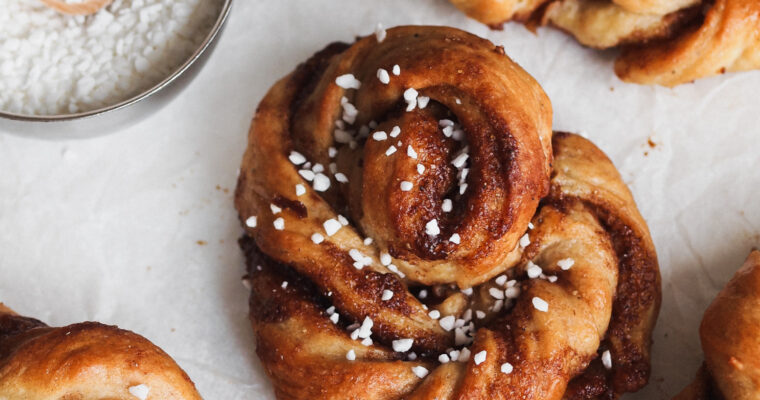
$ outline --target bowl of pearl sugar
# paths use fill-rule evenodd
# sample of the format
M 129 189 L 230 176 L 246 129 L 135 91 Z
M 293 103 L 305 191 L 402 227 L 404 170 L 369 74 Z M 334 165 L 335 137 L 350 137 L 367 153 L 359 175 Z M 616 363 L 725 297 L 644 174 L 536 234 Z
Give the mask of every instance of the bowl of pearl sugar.
M 39 0 L 4 0 L 0 12 L 0 126 L 12 132 L 56 135 L 57 129 L 100 132 L 133 122 L 158 109 L 183 88 L 199 70 L 209 53 L 228 16 L 232 0 L 114 0 L 91 15 L 70 15 L 55 10 Z M 83 0 L 64 0 L 75 4 Z

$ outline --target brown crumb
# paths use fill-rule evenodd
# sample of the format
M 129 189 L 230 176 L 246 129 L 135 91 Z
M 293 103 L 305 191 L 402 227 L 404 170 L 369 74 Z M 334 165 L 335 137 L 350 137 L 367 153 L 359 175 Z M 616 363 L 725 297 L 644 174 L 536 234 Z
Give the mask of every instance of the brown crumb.
M 647 146 L 651 149 L 655 149 L 657 147 L 657 143 L 655 142 L 654 141 L 651 136 L 647 138 L 647 143 L 646 141 Z M 650 152 L 648 151 L 644 151 L 644 153 L 643 153 L 645 157 L 649 155 Z
M 199 240 L 195 242 L 200 246 L 203 246 L 207 244 L 207 242 L 202 240 Z

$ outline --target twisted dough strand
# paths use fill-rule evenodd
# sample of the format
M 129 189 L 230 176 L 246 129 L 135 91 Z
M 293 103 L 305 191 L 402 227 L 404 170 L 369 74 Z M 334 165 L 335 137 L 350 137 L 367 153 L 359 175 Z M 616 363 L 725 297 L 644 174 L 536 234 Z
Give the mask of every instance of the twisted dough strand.
M 760 0 L 716 0 L 708 10 L 701 25 L 689 29 L 680 34 L 662 42 L 638 47 L 625 48 L 615 65 L 615 71 L 623 80 L 640 83 L 654 83 L 666 86 L 673 86 L 703 77 L 729 72 L 750 70 L 760 68 Z
M 659 278 L 654 251 L 644 225 L 616 171 L 600 151 L 578 136 L 558 133 L 554 138 L 555 164 L 552 192 L 534 219 L 535 229 L 530 231 L 532 241 L 523 256 L 544 267 L 544 274 L 558 276 L 557 284 L 538 279 L 524 282 L 521 295 L 510 313 L 490 315 L 477 332 L 471 354 L 485 350 L 488 355 L 485 362 L 476 366 L 472 361 L 438 365 L 428 358 L 412 361 L 378 343 L 365 347 L 350 338 L 344 327 L 331 323 L 324 311 L 331 303 L 331 299 L 292 269 L 265 256 L 250 239 L 243 239 L 252 284 L 251 315 L 258 342 L 258 353 L 274 382 L 278 397 L 283 399 L 334 398 L 384 399 L 509 398 L 577 399 L 614 398 L 624 391 L 635 390 L 647 382 L 650 338 L 659 303 Z M 601 366 L 598 347 L 612 352 L 612 370 L 608 371 Z M 533 297 L 543 298 L 550 305 L 547 312 L 538 311 L 531 303 Z M 575 265 L 566 272 L 557 267 L 559 260 L 568 257 L 575 259 Z M 432 371 L 425 379 L 418 378 L 412 371 L 418 365 Z M 515 368 L 511 374 L 502 374 L 499 368 L 507 361 Z M 357 361 L 346 361 L 346 353 L 353 350 Z
M 402 27 L 389 30 L 384 40 L 369 36 L 351 45 L 331 44 L 273 87 L 256 110 L 236 192 L 236 204 L 248 235 L 240 241 L 248 260 L 251 317 L 257 340 L 257 351 L 281 399 L 584 398 L 612 398 L 645 385 L 648 376 L 650 337 L 659 304 L 659 276 L 653 244 L 630 194 L 609 160 L 591 143 L 575 135 L 557 134 L 550 140 L 551 107 L 539 85 L 492 44 L 455 29 L 435 27 Z M 525 279 L 533 262 L 542 266 L 545 279 Z M 415 108 L 409 88 L 430 99 Z M 326 164 L 330 185 L 316 183 Z M 605 368 L 599 358 L 608 352 L 612 364 Z M 381 70 L 397 72 L 383 83 Z M 455 200 L 448 211 L 443 211 L 443 199 Z M 452 133 L 452 126 L 461 126 L 462 138 Z M 571 270 L 562 269 L 567 260 L 574 260 Z
M 242 217 L 257 216 L 257 228 L 248 230 L 262 251 L 277 261 L 284 262 L 314 282 L 324 292 L 331 292 L 335 307 L 359 320 L 371 315 L 380 337 L 411 337 L 420 349 L 443 351 L 453 342 L 436 321 L 431 320 L 420 302 L 404 290 L 380 259 L 381 253 L 391 254 L 393 264 L 411 280 L 426 284 L 455 283 L 464 288 L 478 284 L 504 270 L 540 199 L 548 189 L 551 107 L 545 95 L 535 81 L 491 43 L 458 30 L 428 27 L 401 27 L 390 30 L 379 45 L 375 37 L 364 38 L 349 48 L 332 44 L 292 74 L 276 84 L 260 104 L 249 135 L 250 145 L 245 153 L 235 203 Z M 293 148 L 322 166 L 330 164 L 329 154 L 344 95 L 359 111 L 356 126 L 380 119 L 379 128 L 391 132 L 393 126 L 400 126 L 400 136 L 378 143 L 369 138 L 365 149 L 354 151 L 346 144 L 336 157 L 337 169 L 349 175 L 349 184 L 334 183 L 323 195 L 312 189 L 287 157 Z M 458 145 L 451 139 L 442 140 L 437 123 L 443 116 L 442 105 L 453 111 L 463 126 L 472 154 L 472 171 L 467 179 L 471 186 L 446 216 L 441 210 L 442 198 L 456 190 L 449 149 Z M 412 87 L 438 104 L 409 113 L 403 111 L 403 91 Z M 358 225 L 343 227 L 330 237 L 325 229 L 325 221 L 336 221 L 342 208 Z M 364 83 L 356 93 L 349 93 L 335 84 L 337 76 L 353 73 Z M 375 76 L 379 68 L 391 69 L 396 64 L 402 72 L 385 86 Z M 399 295 L 390 307 L 380 307 L 376 297 L 387 286 Z M 354 267 L 352 249 L 372 260 L 362 271 Z M 425 224 L 433 219 L 441 221 L 441 235 L 427 236 Z M 399 187 L 402 181 L 414 182 L 415 191 L 404 191 Z M 420 154 L 414 163 L 405 153 L 410 146 Z M 397 145 L 397 154 L 392 158 L 383 152 L 391 145 Z M 315 232 L 328 237 L 318 245 L 311 238 Z M 455 232 L 461 236 L 461 245 L 447 240 Z M 297 197 L 295 185 L 306 185 L 306 193 Z M 363 243 L 362 232 L 375 240 L 371 246 Z M 286 229 L 278 230 L 273 224 L 280 217 Z M 415 164 L 424 164 L 424 173 L 419 173 Z M 270 205 L 283 209 L 275 215 Z M 429 128 L 435 116 L 435 131 Z
M 526 1 L 510 0 L 449 0 L 453 4 L 468 16 L 494 28 L 499 28 L 506 21 L 513 20 L 524 21 L 530 18 L 533 13 L 547 0 L 530 0 Z
M 128 391 L 130 387 L 145 385 L 148 389 L 148 399 L 201 399 L 190 379 L 168 355 L 146 339 L 131 332 L 93 322 L 80 323 L 58 328 L 52 328 L 37 320 L 20 316 L 0 303 L 0 399 L 28 399 L 43 400 L 74 399 L 93 400 L 102 399 L 135 400 L 135 396 Z
M 527 21 L 535 17 L 536 12 L 539 12 L 541 7 L 553 0 L 450 0 L 454 5 L 470 17 L 495 28 L 510 20 Z M 695 5 L 700 0 L 612 0 L 608 1 L 592 0 L 585 0 L 582 7 L 604 7 L 611 6 L 619 8 L 621 12 L 646 15 L 666 15 Z M 574 2 L 578 4 L 582 2 Z
M 760 353 L 760 338 L 757 333 L 757 329 L 760 324 L 760 316 L 757 311 L 760 307 L 760 251 L 754 250 L 750 254 L 743 265 L 721 291 L 705 312 L 700 328 L 700 336 L 705 356 L 705 363 L 700 369 L 694 382 L 677 395 L 673 400 L 705 400 L 717 398 L 736 400 L 744 400 L 757 399 L 760 395 L 760 363 L 757 358 Z
M 596 48 L 623 47 L 623 51 L 615 64 L 615 72 L 622 80 L 635 83 L 674 86 L 700 78 L 727 72 L 760 69 L 760 2 L 753 0 L 659 0 L 646 1 L 626 0 L 549 0 L 528 2 L 495 0 L 451 0 L 471 17 L 490 25 L 499 24 L 511 19 L 553 25 L 571 34 L 582 44 Z M 514 12 L 515 7 L 522 9 L 519 13 Z
M 651 334 L 658 315 L 661 298 L 661 282 L 656 253 L 646 224 L 637 209 L 632 196 L 614 166 L 600 149 L 577 135 L 555 134 L 554 143 L 555 160 L 551 199 L 578 199 L 591 209 L 609 235 L 617 257 L 619 276 L 612 316 L 607 332 L 606 344 L 611 350 L 614 368 L 611 375 L 603 372 L 598 359 L 579 377 L 571 383 L 572 398 L 602 398 L 604 393 L 600 381 L 606 381 L 613 389 L 605 394 L 635 391 L 646 384 L 649 374 Z
M 682 9 L 663 14 L 653 13 L 639 13 L 630 11 L 618 4 L 608 1 L 572 0 L 561 0 L 551 2 L 546 8 L 541 18 L 544 24 L 550 24 L 573 35 L 582 44 L 593 48 L 604 49 L 624 45 L 629 45 L 633 46 L 643 44 L 647 47 L 654 41 L 666 39 L 680 34 L 685 25 L 691 22 L 699 13 L 699 8 L 691 4 Z
M 251 317 L 257 340 L 257 351 L 281 399 L 385 399 L 508 398 L 576 399 L 613 398 L 643 386 L 648 379 L 650 338 L 660 301 L 659 274 L 653 244 L 630 194 L 611 162 L 591 143 L 575 135 L 550 132 L 551 107 L 539 85 L 491 43 L 454 29 L 435 27 L 402 27 L 389 30 L 383 41 L 374 36 L 360 39 L 352 45 L 331 44 L 274 86 L 259 105 L 250 132 L 235 198 L 247 235 L 241 241 L 248 263 Z M 542 267 L 542 279 L 525 279 L 525 274 L 535 277 L 535 263 Z M 323 171 L 329 184 L 316 182 Z M 445 211 L 444 199 L 453 200 Z

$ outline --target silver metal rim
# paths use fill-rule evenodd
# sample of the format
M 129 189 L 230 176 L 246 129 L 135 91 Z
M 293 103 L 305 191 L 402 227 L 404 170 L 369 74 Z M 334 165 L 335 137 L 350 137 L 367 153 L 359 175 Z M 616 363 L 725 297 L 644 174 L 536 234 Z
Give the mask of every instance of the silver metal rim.
M 225 0 L 218 18 L 211 30 L 198 49 L 180 66 L 175 71 L 162 81 L 151 88 L 141 93 L 119 103 L 93 110 L 74 114 L 52 115 L 24 115 L 4 112 L 0 111 L 0 118 L 4 118 L 12 120 L 38 122 L 52 122 L 76 120 L 92 117 L 127 107 L 149 97 L 158 92 L 173 82 L 195 63 L 215 39 L 226 21 L 230 12 L 232 0 Z

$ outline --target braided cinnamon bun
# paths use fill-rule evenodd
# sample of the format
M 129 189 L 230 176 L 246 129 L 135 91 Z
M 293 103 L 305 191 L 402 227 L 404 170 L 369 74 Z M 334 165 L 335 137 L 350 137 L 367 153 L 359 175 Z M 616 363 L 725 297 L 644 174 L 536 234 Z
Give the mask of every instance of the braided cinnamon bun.
M 760 251 L 754 250 L 750 254 L 743 265 L 721 291 L 705 312 L 700 328 L 700 336 L 705 357 L 705 362 L 698 372 L 695 381 L 676 396 L 673 400 L 708 400 L 713 399 L 752 400 L 760 398 L 760 335 L 758 331 L 760 320 Z
M 257 352 L 281 399 L 347 398 L 376 399 L 516 398 L 567 399 L 613 398 L 643 386 L 648 380 L 651 333 L 660 304 L 660 281 L 655 251 L 648 230 L 619 174 L 600 150 L 578 135 L 551 132 L 551 105 L 541 87 L 494 44 L 454 28 L 407 26 L 357 40 L 353 45 L 331 44 L 279 82 L 264 97 L 254 117 L 234 199 L 247 233 L 241 241 L 247 260 L 251 319 L 257 338 Z
M 700 78 L 727 72 L 760 69 L 760 2 L 756 0 L 546 0 L 517 1 L 488 0 L 450 0 L 470 16 L 494 27 L 508 20 L 528 21 L 531 26 L 538 24 L 550 24 L 571 34 L 583 45 L 601 49 L 622 46 L 622 53 L 615 63 L 615 71 L 622 80 L 635 83 L 674 86 Z
M 192 382 L 182 369 L 164 352 L 146 339 L 132 332 L 93 322 L 87 322 L 56 328 L 50 327 L 35 319 L 20 316 L 0 303 L 0 399 L 29 399 L 42 400 L 81 399 L 86 400 L 109 399 L 119 400 L 152 399 L 201 399 Z

